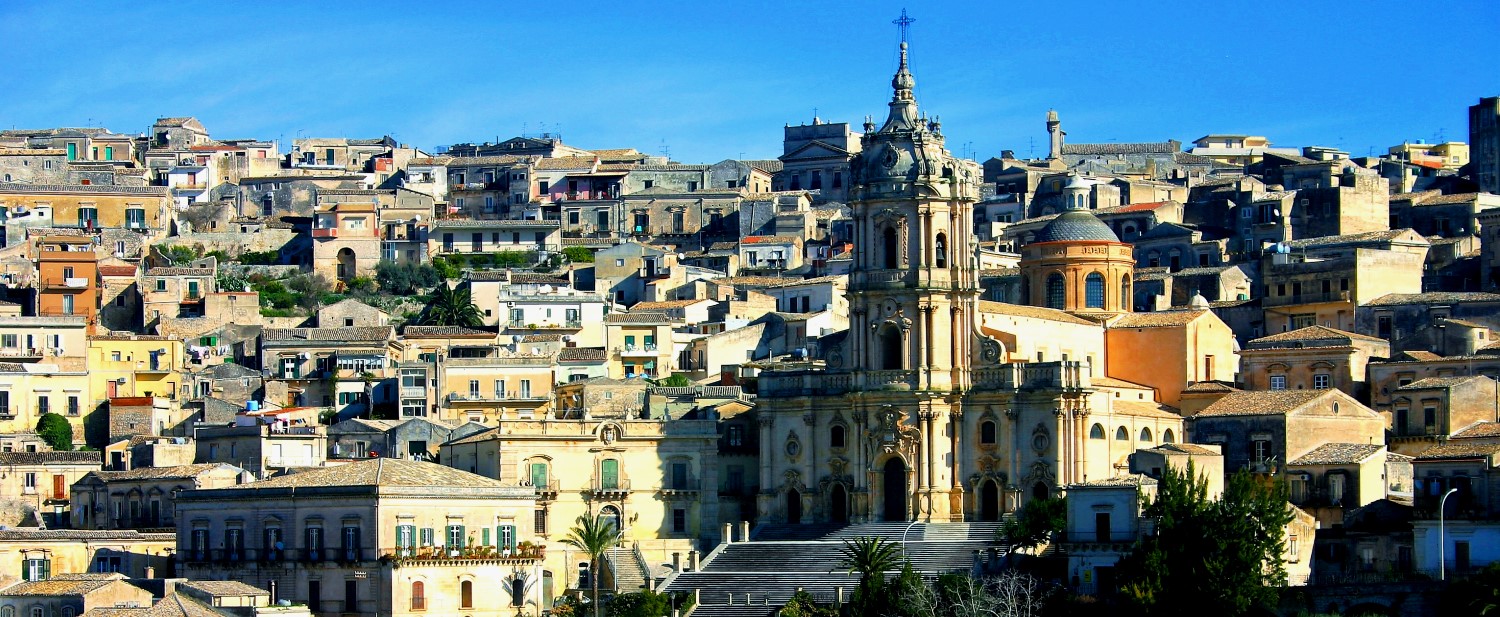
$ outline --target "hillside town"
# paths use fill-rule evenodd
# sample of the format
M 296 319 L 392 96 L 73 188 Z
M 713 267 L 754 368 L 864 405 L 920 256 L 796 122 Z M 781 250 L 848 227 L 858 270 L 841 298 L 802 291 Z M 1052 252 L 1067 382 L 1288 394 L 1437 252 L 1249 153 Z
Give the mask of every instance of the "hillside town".
M 1034 110 L 1045 156 L 955 157 L 936 113 L 919 107 L 903 41 L 886 108 L 857 122 L 813 117 L 786 124 L 779 158 L 681 162 L 624 144 L 584 149 L 547 132 L 425 150 L 384 135 L 274 139 L 217 134 L 193 116 L 155 118 L 148 126 L 13 129 L 0 132 L 0 617 L 168 615 L 585 615 L 620 597 L 665 598 L 672 616 L 772 615 L 791 606 L 847 606 L 870 581 L 846 562 L 857 539 L 898 547 L 917 576 L 998 577 L 1021 568 L 1055 595 L 1107 607 L 1131 572 L 1120 564 L 1167 523 L 1147 506 L 1185 470 L 1210 499 L 1229 498 L 1244 476 L 1279 490 L 1271 561 L 1282 614 L 1435 614 L 1449 583 L 1500 560 L 1500 97 L 1476 98 L 1465 142 L 1401 143 L 1373 156 L 1234 133 L 1143 143 L 1102 142 L 1064 130 L 1067 110 Z M 1027 543 L 1014 532 L 1046 503 L 1057 503 L 1058 523 Z

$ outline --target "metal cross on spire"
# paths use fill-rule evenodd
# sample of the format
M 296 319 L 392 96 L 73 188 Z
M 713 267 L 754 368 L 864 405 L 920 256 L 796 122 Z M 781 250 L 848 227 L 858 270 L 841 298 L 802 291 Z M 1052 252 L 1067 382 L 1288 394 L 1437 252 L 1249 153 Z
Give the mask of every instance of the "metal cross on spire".
M 909 17 L 905 8 L 903 8 L 900 17 L 891 22 L 898 26 L 902 43 L 906 43 L 908 31 L 910 26 L 916 19 Z

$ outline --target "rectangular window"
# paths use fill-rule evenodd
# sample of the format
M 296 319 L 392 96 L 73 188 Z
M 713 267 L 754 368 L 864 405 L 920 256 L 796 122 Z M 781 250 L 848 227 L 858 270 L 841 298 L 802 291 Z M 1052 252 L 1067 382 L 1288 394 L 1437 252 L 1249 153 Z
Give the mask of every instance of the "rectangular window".
M 497 528 L 497 548 L 515 550 L 517 543 L 517 533 L 515 525 L 499 525 Z
M 458 555 L 465 545 L 465 533 L 464 526 L 460 525 L 449 525 L 446 530 L 446 537 L 447 541 L 446 545 L 449 555 Z
M 1423 412 L 1425 433 L 1430 435 L 1432 434 L 1436 434 L 1437 429 L 1436 424 L 1436 408 L 1432 407 L 1424 407 Z
M 1316 374 L 1314 377 L 1314 389 L 1327 389 L 1330 387 L 1331 379 L 1330 375 L 1326 374 Z
M 416 545 L 416 529 L 414 525 L 397 525 L 396 544 L 398 556 L 409 556 L 414 554 Z
M 1269 377 L 1269 386 L 1271 390 L 1286 390 L 1286 377 L 1282 375 L 1274 375 Z
M 687 510 L 683 508 L 674 508 L 672 515 L 672 529 L 674 533 L 685 533 L 687 530 Z
M 537 535 L 545 535 L 547 532 L 547 510 L 543 509 L 538 509 L 534 511 L 533 533 Z
M 50 560 L 46 559 L 25 559 L 23 563 L 23 580 L 28 581 L 42 581 L 50 578 Z
M 357 561 L 362 557 L 360 542 L 361 529 L 356 526 L 345 526 L 342 530 L 342 547 L 345 561 Z
M 433 546 L 435 537 L 435 530 L 432 528 L 421 528 L 419 531 L 419 538 L 420 546 L 427 547 Z
M 76 395 L 69 395 L 67 399 L 67 415 L 76 417 L 80 415 L 80 398 Z
M 50 398 L 46 395 L 38 395 L 37 406 L 37 412 L 38 416 L 44 415 L 50 412 Z

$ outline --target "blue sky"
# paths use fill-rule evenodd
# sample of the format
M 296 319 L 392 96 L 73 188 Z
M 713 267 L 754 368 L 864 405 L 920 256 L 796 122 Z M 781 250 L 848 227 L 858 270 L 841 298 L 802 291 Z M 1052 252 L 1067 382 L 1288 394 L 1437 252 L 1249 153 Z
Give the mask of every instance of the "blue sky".
M 782 125 L 821 118 L 858 125 L 866 114 L 883 116 L 898 42 L 892 20 L 905 5 L 916 20 L 910 35 L 918 99 L 926 113 L 941 115 L 951 150 L 983 160 L 1010 148 L 1022 156 L 1045 153 L 1044 112 L 1056 107 L 1072 142 L 1191 140 L 1213 131 L 1264 134 L 1279 146 L 1330 145 L 1361 155 L 1407 140 L 1467 139 L 1466 108 L 1482 96 L 1500 95 L 1500 63 L 1494 62 L 1500 23 L 1495 0 L 1463 2 L 1034 2 L 650 2 L 71 3 L 18 1 L 0 2 L 0 127 L 99 126 L 142 133 L 157 116 L 196 115 L 217 138 L 281 139 L 284 151 L 296 136 L 392 136 L 420 147 L 559 131 L 568 144 L 589 148 L 631 147 L 690 163 L 779 156 Z

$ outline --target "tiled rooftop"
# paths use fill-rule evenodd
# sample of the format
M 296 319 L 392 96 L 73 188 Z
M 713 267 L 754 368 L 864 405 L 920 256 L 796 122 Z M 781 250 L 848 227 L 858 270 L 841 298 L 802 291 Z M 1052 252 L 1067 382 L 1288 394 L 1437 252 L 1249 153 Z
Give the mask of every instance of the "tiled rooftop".
M 1358 341 L 1385 343 L 1385 340 L 1356 333 L 1344 331 L 1324 326 L 1315 325 L 1254 339 L 1249 342 L 1249 346 L 1281 347 L 1278 343 L 1334 342 L 1338 344 L 1345 345 Z
M 220 468 L 236 469 L 227 463 L 202 463 L 200 464 L 182 465 L 166 467 L 151 467 L 139 468 L 126 471 L 101 471 L 93 472 L 106 481 L 128 481 L 174 479 L 192 479 L 204 473 Z
M 1011 316 L 1045 320 L 1082 325 L 1098 325 L 1094 322 L 1060 310 L 1045 308 L 980 300 L 979 305 L 979 311 L 983 313 L 1002 314 Z
M 328 467 L 322 467 L 256 482 L 235 488 L 256 489 L 347 486 L 383 486 L 473 488 L 505 488 L 503 484 L 498 481 L 443 465 L 427 462 L 388 458 L 369 460 Z
M 650 324 L 667 323 L 670 321 L 665 313 L 655 312 L 632 312 L 628 313 L 613 313 L 605 316 L 604 322 L 607 324 Z
M 436 337 L 477 336 L 496 337 L 496 332 L 459 326 L 439 326 L 409 325 L 403 329 L 403 335 L 409 337 Z
M 392 328 L 388 326 L 356 326 L 354 327 L 326 328 L 287 328 L 283 329 L 273 328 L 263 330 L 262 337 L 264 341 L 286 341 L 290 342 L 303 341 L 360 342 L 375 342 L 386 341 L 390 336 Z
M 1415 461 L 1476 458 L 1490 457 L 1500 451 L 1500 444 L 1458 444 L 1450 443 L 1434 446 L 1422 452 L 1415 457 Z
M 1463 302 L 1500 302 L 1500 294 L 1480 292 L 1427 292 L 1415 294 L 1388 294 L 1369 301 L 1365 306 L 1384 306 L 1422 304 L 1453 304 Z
M 0 466 L 63 464 L 71 465 L 82 464 L 102 465 L 102 457 L 99 451 L 44 451 L 42 452 L 6 452 L 0 453 Z
M 1169 311 L 1134 313 L 1125 313 L 1109 324 L 1110 328 L 1141 328 L 1178 327 L 1188 324 L 1211 311 L 1205 310 L 1174 310 Z
M 607 360 L 607 354 L 604 348 L 582 347 L 566 347 L 559 350 L 558 362 L 598 362 Z
M 1427 389 L 1448 388 L 1466 383 L 1472 380 L 1489 378 L 1478 375 L 1473 375 L 1469 376 L 1437 377 L 1430 377 L 1417 380 L 1404 386 L 1398 387 L 1395 391 L 1406 391 Z
M 1211 404 L 1199 413 L 1197 417 L 1256 415 L 1276 415 L 1288 413 L 1332 391 L 1329 390 L 1282 390 L 1280 391 L 1240 391 L 1231 393 Z
M 1325 443 L 1288 464 L 1293 465 L 1320 465 L 1353 464 L 1362 462 L 1384 449 L 1384 444 L 1334 443 Z

